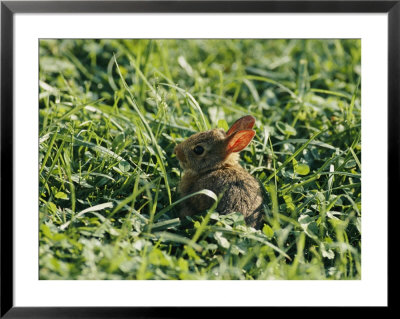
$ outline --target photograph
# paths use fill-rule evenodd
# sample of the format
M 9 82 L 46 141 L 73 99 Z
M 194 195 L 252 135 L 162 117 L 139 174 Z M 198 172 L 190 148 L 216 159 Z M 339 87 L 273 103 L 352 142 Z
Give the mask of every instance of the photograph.
M 67 280 L 361 280 L 362 267 L 361 202 L 361 109 L 361 38 L 243 38 L 193 39 L 171 38 L 39 38 L 38 43 L 38 208 L 38 253 L 38 277 L 40 281 Z

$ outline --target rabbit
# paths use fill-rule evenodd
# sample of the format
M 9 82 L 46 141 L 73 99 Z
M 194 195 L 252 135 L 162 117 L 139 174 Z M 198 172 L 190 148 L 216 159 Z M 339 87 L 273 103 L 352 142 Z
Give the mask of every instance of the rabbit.
M 192 135 L 173 149 L 183 171 L 183 175 L 178 188 L 181 197 L 205 189 L 211 190 L 218 196 L 223 194 L 216 209 L 220 214 L 227 214 L 233 212 L 243 213 L 246 224 L 256 229 L 260 229 L 263 225 L 264 214 L 262 208 L 263 198 L 260 183 L 239 164 L 239 154 L 251 141 L 256 133 L 252 129 L 256 120 L 253 116 L 247 115 L 236 121 L 226 133 L 223 129 L 214 129 Z M 180 219 L 200 213 L 210 208 L 215 201 L 206 195 L 200 194 L 189 198 L 181 203 L 179 215 Z

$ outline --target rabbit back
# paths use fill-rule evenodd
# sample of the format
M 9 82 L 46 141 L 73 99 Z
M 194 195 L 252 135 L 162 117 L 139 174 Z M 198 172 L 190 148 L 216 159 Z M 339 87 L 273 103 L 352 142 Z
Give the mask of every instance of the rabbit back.
M 196 176 L 196 174 L 185 174 L 181 182 L 181 194 L 184 196 L 204 189 L 208 189 L 212 191 L 218 196 L 223 193 L 216 210 L 221 214 L 227 214 L 233 212 L 239 212 L 243 214 L 247 225 L 259 229 L 262 225 L 263 219 L 262 204 L 263 200 L 259 182 L 240 166 L 232 166 L 223 168 L 209 172 L 200 176 Z M 213 199 L 205 195 L 196 195 L 183 202 L 183 206 L 180 213 L 181 217 L 196 214 L 210 208 L 215 203 Z

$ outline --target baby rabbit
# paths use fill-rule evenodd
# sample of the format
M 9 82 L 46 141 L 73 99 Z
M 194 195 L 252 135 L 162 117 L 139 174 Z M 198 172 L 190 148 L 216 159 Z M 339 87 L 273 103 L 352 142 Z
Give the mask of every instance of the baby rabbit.
M 239 212 L 243 214 L 247 225 L 259 229 L 263 226 L 262 195 L 260 186 L 257 180 L 250 175 L 239 163 L 239 154 L 251 141 L 255 134 L 253 127 L 256 120 L 253 116 L 248 115 L 237 120 L 227 132 L 222 129 L 215 129 L 195 134 L 176 146 L 174 151 L 183 170 L 183 175 L 179 187 L 181 197 L 205 189 L 211 190 L 218 196 L 223 194 L 217 207 L 216 211 L 223 215 L 233 212 Z M 192 197 L 181 203 L 180 218 L 197 214 L 210 208 L 215 201 L 209 197 L 201 194 Z

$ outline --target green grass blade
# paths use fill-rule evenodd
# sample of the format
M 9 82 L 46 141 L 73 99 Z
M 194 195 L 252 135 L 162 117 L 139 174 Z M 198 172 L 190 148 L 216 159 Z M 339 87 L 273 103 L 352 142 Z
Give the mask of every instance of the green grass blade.
M 276 174 L 280 172 L 283 168 L 295 158 L 309 145 L 312 140 L 313 140 L 323 132 L 324 131 L 320 131 L 316 133 L 311 137 L 311 138 L 298 149 L 292 155 L 286 159 L 284 163 L 277 169 L 276 169 L 274 173 L 273 173 L 262 182 L 265 183 L 269 182 L 272 178 L 276 176 Z

